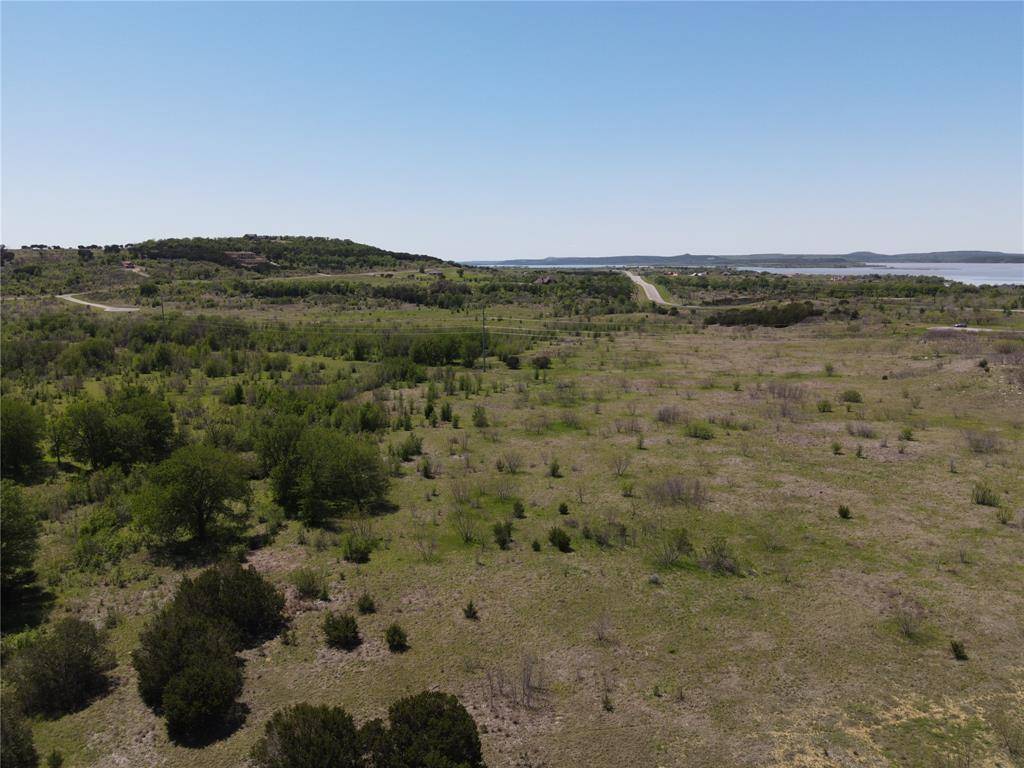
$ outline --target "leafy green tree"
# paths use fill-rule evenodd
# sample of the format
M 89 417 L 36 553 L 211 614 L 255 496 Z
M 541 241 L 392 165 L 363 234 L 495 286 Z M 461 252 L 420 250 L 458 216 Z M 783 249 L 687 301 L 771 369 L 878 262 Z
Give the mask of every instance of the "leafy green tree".
M 296 414 L 282 413 L 258 432 L 256 442 L 256 449 L 263 472 L 269 474 L 274 499 L 292 518 L 298 514 L 299 501 L 298 496 L 298 479 L 301 469 L 301 460 L 299 452 L 299 442 L 307 426 L 305 418 Z
M 249 491 L 243 463 L 234 455 L 213 447 L 204 445 L 191 445 L 180 448 L 153 469 L 144 487 L 136 500 L 136 520 L 145 530 L 164 540 L 170 540 L 183 534 L 194 540 L 205 541 L 214 525 L 229 513 L 229 503 L 244 498 Z
M 108 466 L 117 460 L 119 453 L 118 437 L 111 419 L 108 404 L 88 399 L 81 399 L 70 405 L 65 414 L 66 433 L 69 451 L 75 459 L 86 462 L 94 469 Z
M 238 636 L 239 647 L 247 647 L 275 632 L 283 622 L 284 598 L 276 588 L 254 569 L 244 567 L 235 561 L 225 561 L 206 570 L 193 579 L 183 579 L 178 588 L 174 603 L 191 615 L 202 615 L 214 620 L 226 620 L 232 624 Z
M 106 689 L 108 683 L 107 674 L 115 665 L 114 657 L 107 644 L 104 635 L 88 622 L 70 617 L 59 620 L 31 644 L 17 653 L 11 674 L 21 704 L 26 712 L 54 717 L 80 709 L 94 696 Z
M 22 490 L 9 480 L 0 480 L 0 561 L 0 583 L 5 590 L 12 586 L 24 572 L 31 568 L 38 548 L 39 522 L 35 513 L 26 502 Z
M 360 437 L 346 435 L 322 428 L 311 428 L 304 433 L 298 444 L 301 467 L 297 486 L 299 517 L 309 525 L 321 524 L 330 517 L 352 510 L 363 510 L 384 500 L 389 486 L 389 478 L 376 445 Z
M 118 460 L 126 466 L 138 462 L 153 462 L 165 458 L 171 451 L 175 435 L 174 420 L 168 405 L 164 399 L 142 388 L 130 388 L 122 391 L 111 401 L 112 427 L 118 442 Z
M 2 397 L 0 401 L 0 470 L 5 477 L 23 478 L 40 460 L 42 455 L 40 447 L 43 432 L 44 420 L 41 414 L 31 406 L 23 401 L 12 397 Z
M 289 708 L 275 712 L 266 725 L 263 737 L 253 746 L 251 759 L 255 768 L 362 768 L 365 764 L 362 757 L 361 739 L 352 718 L 343 708 L 299 704 Z

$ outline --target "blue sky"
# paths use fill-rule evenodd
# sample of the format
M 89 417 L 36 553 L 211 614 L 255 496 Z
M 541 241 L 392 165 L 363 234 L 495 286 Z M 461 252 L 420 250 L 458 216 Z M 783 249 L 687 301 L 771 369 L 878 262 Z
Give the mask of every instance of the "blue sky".
M 453 259 L 693 253 L 897 251 L 972 249 L 1024 250 L 1022 55 L 1024 22 L 1021 3 L 714 3 L 646 4 L 2 3 L 2 237 L 5 244 L 123 242 L 151 237 L 259 233 L 324 234 Z

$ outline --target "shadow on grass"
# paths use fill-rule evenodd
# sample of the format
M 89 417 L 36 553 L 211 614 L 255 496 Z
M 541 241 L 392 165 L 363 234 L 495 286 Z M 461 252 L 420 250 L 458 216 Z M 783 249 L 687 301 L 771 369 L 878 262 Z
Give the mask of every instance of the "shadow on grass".
M 174 743 L 180 746 L 191 749 L 202 749 L 216 742 L 230 737 L 244 725 L 250 712 L 249 706 L 241 701 L 236 703 L 224 721 L 198 734 L 168 734 Z
M 0 614 L 0 630 L 3 634 L 16 633 L 39 626 L 46 621 L 53 607 L 55 595 L 47 589 L 34 581 L 35 574 L 29 574 L 23 583 L 16 584 L 3 591 L 3 610 Z

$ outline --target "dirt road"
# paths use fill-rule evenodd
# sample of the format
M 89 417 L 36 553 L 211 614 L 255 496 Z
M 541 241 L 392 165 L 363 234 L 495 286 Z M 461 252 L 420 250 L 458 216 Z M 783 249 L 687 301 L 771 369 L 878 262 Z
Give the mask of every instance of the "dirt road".
M 647 299 L 657 304 L 667 306 L 671 306 L 670 302 L 664 300 L 655 286 L 637 275 L 626 270 L 623 274 L 626 274 L 632 282 L 641 287 Z
M 87 301 L 77 298 L 75 294 L 62 294 L 55 297 L 70 302 L 100 309 L 106 312 L 134 312 L 139 311 L 139 307 L 118 307 Z

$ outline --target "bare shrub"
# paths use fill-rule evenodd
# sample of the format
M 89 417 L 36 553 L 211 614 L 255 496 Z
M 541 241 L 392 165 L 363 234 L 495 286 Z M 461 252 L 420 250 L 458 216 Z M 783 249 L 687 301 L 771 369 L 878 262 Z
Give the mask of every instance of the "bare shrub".
M 847 433 L 852 436 L 869 439 L 874 439 L 877 435 L 876 430 L 868 424 L 863 422 L 847 423 L 846 427 Z
M 1024 716 L 1020 715 L 1019 710 L 1016 714 L 1012 711 L 999 711 L 989 717 L 989 722 L 993 730 L 1003 747 L 1010 756 L 1016 759 L 1024 758 Z
M 792 382 L 770 381 L 766 387 L 769 394 L 774 399 L 798 403 L 803 401 L 806 394 L 805 389 L 800 385 Z
M 510 474 L 517 474 L 520 470 L 522 466 L 522 457 L 518 453 L 512 452 L 507 452 L 498 457 L 496 463 L 496 467 L 499 472 L 507 472 Z
M 618 454 L 612 458 L 612 468 L 616 477 L 622 477 L 628 470 L 632 460 L 630 455 L 624 453 L 622 454 Z
M 919 601 L 913 598 L 907 598 L 895 604 L 893 608 L 893 618 L 897 628 L 904 637 L 910 640 L 914 640 L 919 636 L 924 624 L 925 614 L 924 608 Z
M 517 495 L 517 486 L 516 482 L 512 477 L 506 476 L 500 476 L 493 482 L 493 492 L 496 497 L 503 501 L 509 500 Z
M 449 516 L 449 521 L 452 527 L 463 543 L 470 544 L 478 539 L 476 522 L 473 516 L 467 508 L 463 506 L 456 506 L 451 512 Z
M 458 506 L 463 506 L 469 504 L 471 497 L 471 492 L 468 482 L 462 478 L 456 478 L 451 481 L 450 486 L 450 490 L 453 502 Z
M 663 506 L 676 505 L 683 505 L 700 509 L 708 502 L 708 493 L 704 484 L 698 478 L 686 478 L 679 476 L 673 476 L 650 483 L 646 489 L 646 496 L 655 503 Z
M 655 415 L 655 419 L 659 422 L 668 425 L 673 425 L 677 423 L 681 420 L 682 416 L 680 409 L 674 405 L 666 405 L 658 408 Z
M 592 628 L 596 641 L 601 644 L 609 644 L 613 642 L 613 627 L 610 615 L 604 610 L 593 623 Z
M 655 538 L 651 546 L 652 556 L 656 564 L 663 568 L 671 568 L 677 566 L 682 558 L 692 555 L 694 549 L 685 528 L 678 528 Z
M 998 436 L 992 432 L 969 430 L 964 433 L 965 439 L 971 452 L 979 454 L 989 454 L 998 452 L 1001 446 Z

